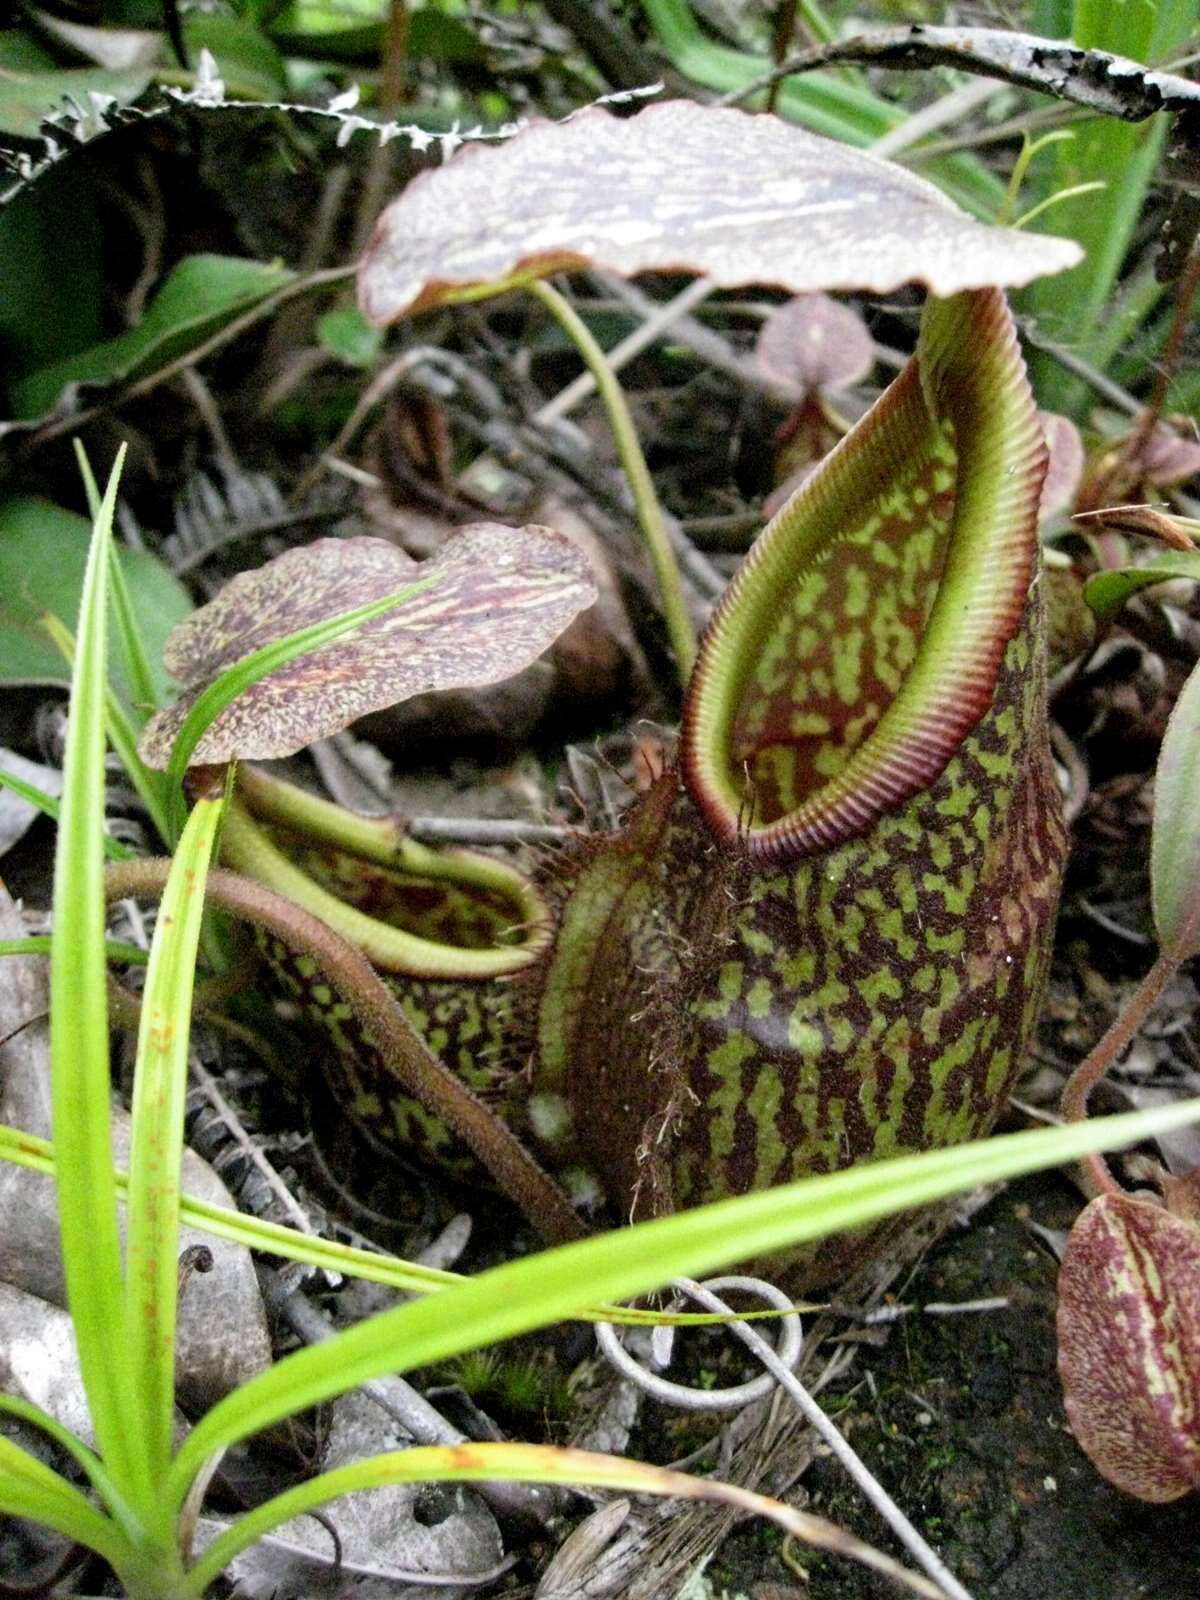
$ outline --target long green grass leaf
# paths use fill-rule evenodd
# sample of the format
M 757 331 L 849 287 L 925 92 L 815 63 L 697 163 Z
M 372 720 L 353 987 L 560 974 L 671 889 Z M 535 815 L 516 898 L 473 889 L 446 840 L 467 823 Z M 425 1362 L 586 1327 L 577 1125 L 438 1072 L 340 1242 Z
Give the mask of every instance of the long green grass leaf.
M 165 839 L 168 813 L 165 800 L 166 789 L 165 776 L 148 768 L 137 751 L 137 732 L 126 709 L 110 682 L 106 694 L 106 727 L 109 740 L 160 835 Z M 75 641 L 67 627 L 52 612 L 42 616 L 42 624 L 68 663 L 74 662 Z M 109 577 L 118 568 L 109 550 Z
M 57 821 L 60 813 L 60 804 L 58 800 L 12 774 L 0 769 L 0 788 L 7 788 L 36 807 L 44 814 Z M 112 860 L 131 860 L 133 852 L 118 841 L 105 834 L 103 844 L 105 854 Z
M 89 517 L 94 523 L 99 515 L 102 502 L 102 497 L 92 469 L 88 455 L 82 441 L 77 438 L 72 442 L 78 468 L 83 481 Z
M 0 1394 L 0 1411 L 20 1419 L 43 1432 L 76 1461 L 97 1493 L 113 1513 L 117 1521 L 132 1525 L 131 1516 L 103 1463 L 85 1443 L 41 1408 L 18 1396 Z
M 137 727 L 111 687 L 106 699 L 108 738 L 160 837 L 167 842 L 170 823 L 170 814 L 167 800 L 168 790 L 165 774 L 152 770 L 142 760 L 137 748 Z M 117 570 L 116 563 L 111 563 L 111 571 Z
M 318 1476 L 252 1510 L 210 1545 L 185 1580 L 184 1594 L 198 1598 L 235 1556 L 282 1523 L 348 1493 L 406 1482 L 498 1480 L 569 1486 L 583 1486 L 720 1503 L 746 1513 L 767 1516 L 789 1534 L 813 1546 L 852 1557 L 924 1596 L 940 1596 L 941 1590 L 830 1523 L 755 1492 L 715 1479 L 698 1478 L 672 1469 L 583 1450 L 514 1443 L 487 1443 L 424 1447 L 378 1455 Z
M 110 580 L 114 613 L 122 659 L 133 699 L 132 710 L 139 728 L 157 705 L 153 672 L 138 624 L 131 594 L 122 563 L 116 559 L 115 545 L 110 560 Z
M 1181 1105 L 978 1141 L 969 1145 L 881 1162 L 710 1205 L 667 1218 L 612 1232 L 491 1270 L 467 1284 L 397 1308 L 317 1346 L 289 1356 L 213 1408 L 185 1441 L 172 1468 L 170 1494 L 177 1504 L 209 1456 L 279 1420 L 387 1372 L 409 1370 L 573 1316 L 586 1305 L 643 1294 L 681 1275 L 701 1277 L 724 1264 L 857 1226 L 983 1184 L 1070 1160 L 1200 1119 L 1200 1099 Z
M 190 1022 L 197 950 L 204 911 L 204 888 L 223 806 L 220 798 L 197 801 L 172 863 L 155 927 L 142 1005 L 132 1099 L 126 1247 L 125 1328 L 143 1445 L 155 1481 L 160 1481 L 169 1463 L 173 1417 L 180 1187 Z
M 335 1273 L 411 1293 L 425 1294 L 471 1281 L 462 1275 L 328 1240 L 182 1194 L 180 1204 L 181 1221 L 188 1226 L 245 1247 Z M 52 1178 L 56 1175 L 52 1143 L 0 1123 L 0 1159 Z M 648 1309 L 596 1305 L 582 1308 L 579 1318 L 649 1326 L 667 1322 L 673 1325 L 700 1326 L 723 1322 L 729 1319 L 699 1312 L 666 1313 Z M 116 1173 L 118 1198 L 124 1199 L 128 1191 L 128 1176 L 119 1168 Z M 739 1313 L 745 1320 L 770 1319 L 775 1311 Z
M 11 955 L 50 955 L 52 940 L 50 935 L 32 935 L 24 938 L 0 941 L 0 956 Z M 144 966 L 148 953 L 139 946 L 121 941 L 105 940 L 104 947 L 106 960 Z
M 54 881 L 50 985 L 52 1114 L 59 1171 L 59 1214 L 68 1308 L 74 1320 L 79 1359 L 101 1454 L 124 1494 L 135 1504 L 145 1505 L 153 1494 L 142 1440 L 127 1424 L 135 1408 L 124 1353 L 124 1313 L 110 1124 L 110 1089 L 104 946 L 105 911 L 103 847 L 108 543 L 123 452 L 118 456 L 95 527 L 85 572 L 75 653 Z
M 110 597 L 125 674 L 131 692 L 133 708 L 140 723 L 156 707 L 157 701 L 152 667 L 138 623 L 124 567 L 117 557 L 117 548 L 114 540 L 110 543 L 109 576 Z M 101 499 L 86 450 L 77 437 L 72 443 L 84 486 L 90 516 L 94 519 L 98 515 Z
M 79 1491 L 7 1438 L 0 1436 L 0 1511 L 40 1523 L 97 1552 L 119 1571 L 130 1567 L 133 1561 L 132 1549 L 117 1526 L 93 1507 Z

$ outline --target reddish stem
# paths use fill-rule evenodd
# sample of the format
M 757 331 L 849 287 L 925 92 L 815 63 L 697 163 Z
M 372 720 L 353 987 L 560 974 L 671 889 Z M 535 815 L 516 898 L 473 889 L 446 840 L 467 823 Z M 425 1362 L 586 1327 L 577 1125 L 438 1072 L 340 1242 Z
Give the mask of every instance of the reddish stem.
M 1137 989 L 1103 1037 L 1068 1080 L 1062 1095 L 1061 1112 L 1067 1122 L 1086 1120 L 1088 1098 L 1093 1087 L 1104 1078 L 1138 1032 L 1180 964 L 1178 956 L 1164 951 L 1159 956 Z M 1092 1195 L 1103 1193 L 1119 1195 L 1124 1192 L 1113 1178 L 1103 1157 L 1096 1154 L 1083 1158 L 1081 1165 L 1085 1186 Z

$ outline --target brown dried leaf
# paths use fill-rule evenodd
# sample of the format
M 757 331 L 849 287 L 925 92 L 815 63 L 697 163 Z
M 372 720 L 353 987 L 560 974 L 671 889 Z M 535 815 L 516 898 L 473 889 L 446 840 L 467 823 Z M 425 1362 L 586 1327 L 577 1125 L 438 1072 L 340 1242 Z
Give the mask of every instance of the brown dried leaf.
M 825 388 L 846 388 L 862 381 L 871 371 L 874 364 L 874 346 L 870 333 L 858 312 L 824 294 L 799 295 L 773 310 L 761 327 L 755 346 L 755 359 L 764 373 L 778 383 L 805 393 Z
M 1060 1369 L 1068 1418 L 1078 1441 L 1102 1475 L 1122 1490 L 1145 1501 L 1164 1502 L 1200 1488 L 1200 1232 L 1191 1224 L 1147 1200 L 1105 1194 L 1088 1204 L 1071 1231 L 1059 1278 L 1057 1316 Z
M 1188 553 L 1192 552 L 1196 547 L 1186 521 L 1176 518 L 1152 505 L 1139 504 L 1109 506 L 1074 514 L 1073 520 L 1085 525 L 1085 530 L 1090 532 L 1095 528 L 1112 529 L 1120 532 L 1156 538 L 1173 550 Z
M 898 166 L 765 115 L 674 100 L 621 119 L 595 107 L 564 123 L 537 122 L 496 148 L 466 147 L 446 166 L 422 173 L 382 215 L 359 272 L 359 302 L 369 319 L 382 325 L 457 297 L 455 291 L 520 274 L 531 278 L 592 265 L 631 276 L 647 270 L 690 271 L 725 287 L 768 282 L 801 293 L 840 288 L 887 292 L 915 280 L 941 295 L 990 285 L 1018 285 L 1074 265 L 1082 255 L 1074 241 L 982 224 L 965 215 L 934 186 Z
M 176 735 L 195 698 L 228 667 L 260 647 L 307 626 L 393 594 L 418 579 L 433 578 L 432 586 L 351 634 L 297 659 L 251 686 L 214 721 L 195 750 L 193 764 L 282 757 L 347 727 L 354 719 L 422 692 L 494 683 L 515 674 L 541 654 L 597 593 L 585 558 L 562 536 L 550 528 L 479 523 L 461 529 L 429 562 L 419 563 L 381 538 L 321 539 L 234 578 L 216 599 L 187 618 L 171 634 L 164 655 L 166 667 L 185 687 L 177 705 L 151 718 L 138 747 L 151 766 L 165 767 Z

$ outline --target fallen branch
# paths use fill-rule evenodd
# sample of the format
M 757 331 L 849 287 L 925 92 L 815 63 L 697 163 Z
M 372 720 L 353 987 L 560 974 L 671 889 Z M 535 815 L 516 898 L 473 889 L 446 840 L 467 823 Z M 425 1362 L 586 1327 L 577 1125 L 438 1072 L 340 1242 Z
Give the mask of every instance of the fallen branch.
M 739 100 L 783 77 L 845 62 L 923 70 L 940 65 L 997 79 L 1065 99 L 1100 114 L 1135 122 L 1161 111 L 1200 113 L 1200 84 L 1111 53 L 1009 30 L 915 25 L 876 30 L 796 53 L 753 83 L 736 91 Z

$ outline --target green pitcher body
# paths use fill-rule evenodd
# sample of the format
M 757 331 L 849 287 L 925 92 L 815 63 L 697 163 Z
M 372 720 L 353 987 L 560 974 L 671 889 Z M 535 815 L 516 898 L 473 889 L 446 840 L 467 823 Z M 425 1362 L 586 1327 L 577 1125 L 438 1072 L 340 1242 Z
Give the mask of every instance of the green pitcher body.
M 589 1169 L 624 1218 L 654 1215 L 864 1162 L 969 1140 L 987 1133 L 1009 1096 L 1041 1001 L 1066 841 L 1039 703 L 1044 691 L 1035 593 L 1024 625 L 1008 647 L 993 706 L 933 784 L 860 836 L 790 864 L 760 868 L 743 855 L 696 847 L 700 818 L 676 771 L 662 780 L 608 851 L 586 869 L 567 902 L 543 997 L 536 1090 L 557 1106 L 562 1150 Z M 878 1249 L 902 1223 L 894 1221 L 863 1235 L 841 1235 L 759 1266 L 798 1289 L 838 1280 Z M 605 927 L 604 959 L 571 959 L 569 942 Z M 542 1143 L 540 1153 L 552 1165 L 557 1150 Z
M 903 374 L 771 522 L 732 583 L 705 636 L 685 699 L 679 759 L 610 837 L 585 839 L 544 865 L 521 904 L 544 907 L 545 927 L 503 971 L 435 974 L 410 965 L 394 981 L 411 1023 L 580 1198 L 604 1199 L 620 1219 L 651 1215 L 867 1161 L 972 1139 L 992 1126 L 1019 1072 L 1045 977 L 1066 840 L 1047 745 L 1044 609 L 1039 579 L 1037 508 L 1046 450 L 1003 295 L 983 289 L 927 304 L 916 354 Z M 392 1146 L 412 1143 L 467 1176 L 474 1168 L 410 1097 L 397 1095 L 378 1051 L 333 1018 L 349 1111 Z M 797 1251 L 766 1265 L 796 1289 L 842 1276 L 885 1240 L 879 1231 Z M 501 895 L 464 943 L 495 937 L 508 911 Z

